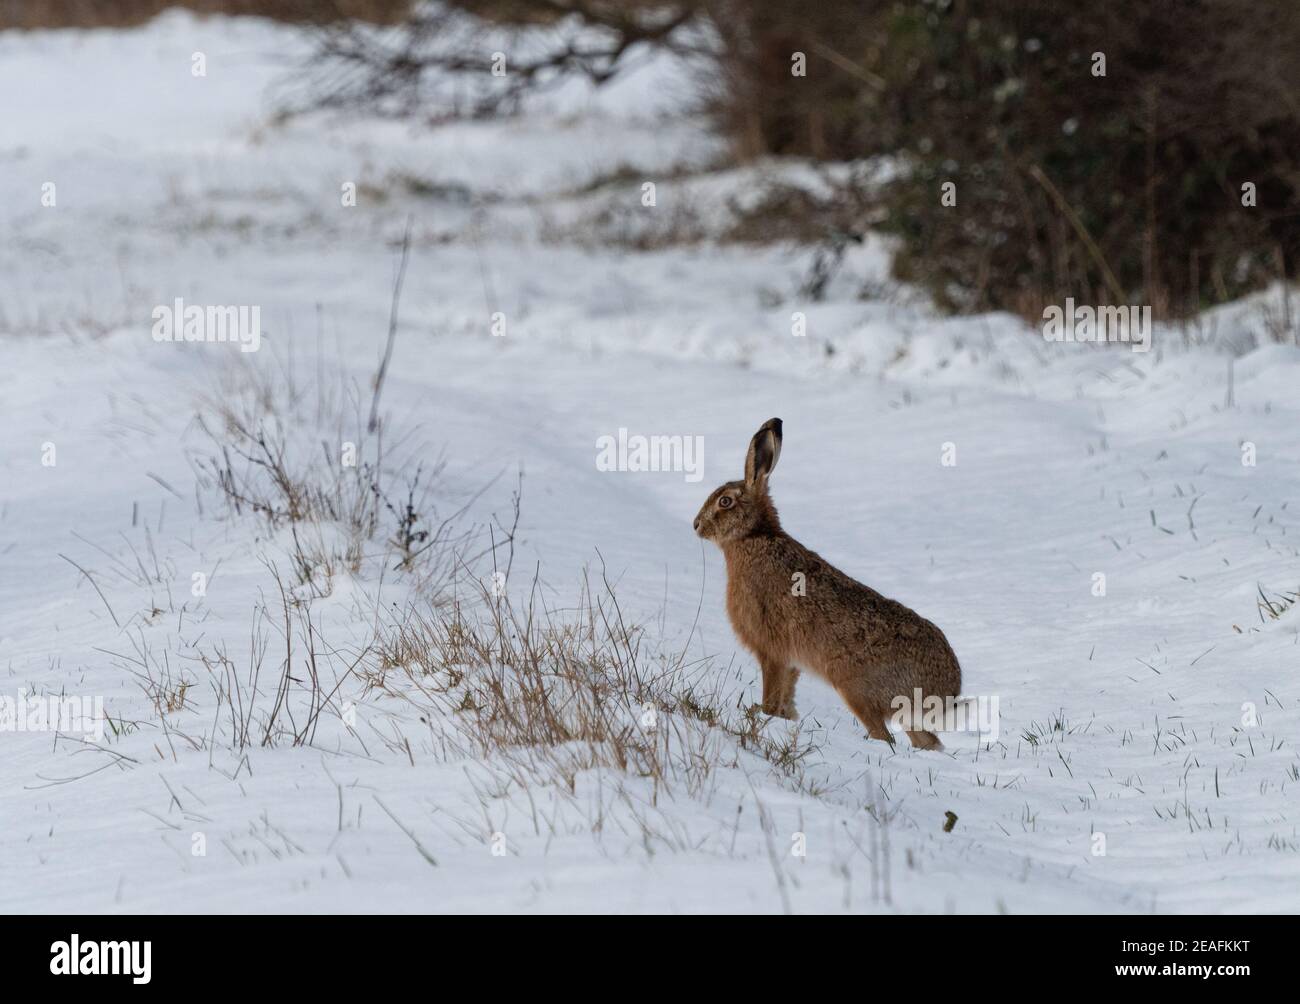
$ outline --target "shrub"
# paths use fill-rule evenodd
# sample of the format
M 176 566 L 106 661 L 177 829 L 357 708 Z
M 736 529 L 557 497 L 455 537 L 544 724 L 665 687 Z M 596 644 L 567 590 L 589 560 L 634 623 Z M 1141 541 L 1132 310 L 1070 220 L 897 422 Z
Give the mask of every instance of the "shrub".
M 858 4 L 840 0 L 779 10 L 741 0 L 714 0 L 710 7 L 727 52 L 711 109 L 742 155 L 767 152 L 846 160 L 893 154 L 901 170 L 875 194 L 884 210 L 882 227 L 900 238 L 895 275 L 928 287 L 942 305 L 957 309 L 1009 308 L 1028 314 L 1069 294 L 1099 303 L 1149 303 L 1162 315 L 1180 315 L 1296 273 L 1300 244 L 1300 11 L 1287 2 L 1171 0 L 1166 3 L 1099 2 L 1080 6 L 1013 0 Z M 791 75 L 793 51 L 806 53 L 807 77 Z M 941 184 L 955 182 L 956 207 L 941 204 Z M 1255 185 L 1256 206 L 1243 206 L 1244 184 Z M 840 229 L 866 226 L 860 219 L 841 221 Z

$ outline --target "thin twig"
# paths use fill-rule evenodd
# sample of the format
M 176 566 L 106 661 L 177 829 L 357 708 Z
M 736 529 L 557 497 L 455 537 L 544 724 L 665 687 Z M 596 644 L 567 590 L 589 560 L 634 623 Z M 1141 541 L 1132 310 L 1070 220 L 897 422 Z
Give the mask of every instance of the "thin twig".
M 71 559 L 61 553 L 57 555 L 70 564 L 84 575 L 91 583 L 100 597 L 114 622 L 116 626 L 120 629 L 121 625 L 104 595 L 89 573 L 83 568 Z
M 374 800 L 412 842 L 423 858 L 432 866 L 437 867 L 438 863 L 434 857 L 420 842 L 413 832 L 406 827 L 388 808 L 377 795 L 373 795 Z
M 385 352 L 377 373 L 368 424 L 368 431 L 374 434 L 378 425 L 378 411 L 381 391 L 394 348 L 398 324 L 398 309 L 409 253 L 412 218 L 408 216 L 403 239 L 400 261 L 393 292 L 390 310 L 390 318 Z
M 1060 192 L 1040 168 L 1036 164 L 1029 166 L 1028 173 L 1041 185 L 1073 227 L 1101 272 L 1116 304 L 1124 303 L 1126 298 L 1118 281 L 1095 242 L 1084 226 L 1082 221 Z

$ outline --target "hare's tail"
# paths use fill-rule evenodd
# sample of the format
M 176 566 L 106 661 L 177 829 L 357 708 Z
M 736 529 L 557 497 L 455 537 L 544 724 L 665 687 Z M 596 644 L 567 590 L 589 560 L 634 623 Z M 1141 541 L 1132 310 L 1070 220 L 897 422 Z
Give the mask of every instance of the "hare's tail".
M 959 696 L 953 699 L 957 731 L 973 733 L 979 736 L 981 742 L 997 742 L 999 734 L 999 710 L 997 697 L 973 696 Z

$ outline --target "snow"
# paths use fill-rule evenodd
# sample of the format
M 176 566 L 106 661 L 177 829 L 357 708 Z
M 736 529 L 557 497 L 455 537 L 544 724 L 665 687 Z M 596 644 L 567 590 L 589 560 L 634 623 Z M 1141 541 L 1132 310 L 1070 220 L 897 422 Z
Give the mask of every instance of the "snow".
M 822 303 L 799 298 L 808 252 L 703 241 L 639 252 L 597 238 L 612 206 L 628 223 L 678 207 L 710 234 L 726 193 L 745 201 L 768 173 L 807 176 L 801 164 L 713 172 L 722 144 L 665 100 L 683 71 L 653 59 L 608 91 L 563 90 L 521 119 L 430 128 L 318 117 L 275 126 L 267 96 L 303 43 L 283 26 L 171 13 L 135 31 L 0 33 L 0 393 L 6 434 L 0 440 L 0 698 L 34 693 L 102 696 L 112 722 L 138 723 L 93 744 L 69 733 L 0 731 L 0 911 L 1208 912 L 1296 910 L 1299 899 L 1300 608 L 1261 616 L 1257 596 L 1297 592 L 1300 349 L 1268 343 L 1261 315 L 1280 289 L 1206 314 L 1198 331 L 1158 327 L 1153 352 L 1049 342 L 1008 315 L 944 318 L 887 282 L 887 246 L 856 247 Z M 194 481 L 205 443 L 194 417 L 230 366 L 236 382 L 350 387 L 364 410 L 385 334 L 399 241 L 409 215 L 414 238 L 383 412 L 404 435 L 388 458 L 398 476 L 445 453 L 448 510 L 490 484 L 465 519 L 506 515 L 517 469 L 525 473 L 511 592 L 525 597 L 535 569 L 553 606 L 569 609 L 604 566 L 624 610 L 670 651 L 684 646 L 733 709 L 758 701 L 758 670 L 726 624 L 721 556 L 689 527 L 709 489 L 739 475 L 748 436 L 769 416 L 783 417 L 786 441 L 772 488 L 787 530 L 840 567 L 941 625 L 963 664 L 966 693 L 999 698 L 999 742 L 952 734 L 942 755 L 869 742 L 832 690 L 806 675 L 799 685 L 802 736 L 814 743 L 801 784 L 720 732 L 708 739 L 717 761 L 703 791 L 658 790 L 644 778 L 583 770 L 571 787 L 507 783 L 508 761 L 442 750 L 411 687 L 348 688 L 360 727 L 323 719 L 313 746 L 195 746 L 219 710 L 198 652 L 246 653 L 257 607 L 280 608 L 266 561 L 287 568 L 292 541 L 253 517 L 225 518 Z M 364 648 L 378 612 L 420 603 L 414 582 L 371 553 L 357 572 L 339 571 L 311 612 L 337 657 Z M 174 301 L 262 305 L 264 344 L 245 358 L 230 344 L 156 344 L 149 311 Z M 596 441 L 618 433 L 703 436 L 705 477 L 597 470 Z M 185 710 L 160 718 L 133 673 L 142 654 L 193 682 Z M 893 291 L 885 300 L 858 300 L 863 278 Z M 657 182 L 657 207 L 641 208 L 639 178 Z M 192 52 L 207 54 L 208 77 L 190 76 Z M 807 314 L 808 337 L 791 337 L 793 313 Z M 346 182 L 358 183 L 358 206 L 339 203 Z M 195 572 L 209 576 L 206 597 L 190 594 Z M 53 181 L 58 204 L 41 206 L 41 184 Z M 492 312 L 506 315 L 507 335 L 491 336 Z M 336 437 L 307 421 L 307 438 Z

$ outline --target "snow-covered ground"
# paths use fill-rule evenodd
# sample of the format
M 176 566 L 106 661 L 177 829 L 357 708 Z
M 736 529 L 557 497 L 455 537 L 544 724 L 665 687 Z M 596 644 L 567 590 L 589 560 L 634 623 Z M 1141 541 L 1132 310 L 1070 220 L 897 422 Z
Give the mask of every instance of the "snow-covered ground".
M 707 243 L 638 251 L 605 237 L 717 228 L 727 198 L 751 198 L 767 172 L 800 173 L 798 164 L 714 172 L 721 144 L 672 108 L 684 85 L 681 68 L 650 61 L 602 93 L 569 87 L 522 119 L 425 129 L 387 122 L 302 120 L 275 126 L 266 96 L 302 48 L 287 28 L 170 13 L 142 30 L 0 35 L 0 699 L 53 694 L 102 698 L 111 723 L 101 739 L 56 731 L 0 731 L 0 911 L 1290 911 L 1300 906 L 1300 607 L 1282 608 L 1300 589 L 1300 350 L 1267 343 L 1261 298 L 1209 313 L 1195 330 L 1158 329 L 1151 353 L 1051 343 L 1010 316 L 941 318 L 904 295 L 858 300 L 864 279 L 889 290 L 884 246 L 858 248 L 822 303 L 799 299 L 808 252 Z M 787 529 L 840 567 L 940 624 L 963 662 L 966 693 L 999 698 L 998 741 L 952 734 L 944 754 L 871 743 L 829 687 L 801 680 L 803 766 L 786 772 L 717 732 L 708 784 L 661 787 L 648 778 L 582 770 L 568 784 L 511 782 L 501 761 L 449 751 L 398 671 L 384 689 L 346 680 L 337 700 L 356 703 L 354 728 L 326 714 L 313 744 L 233 749 L 203 655 L 225 648 L 241 667 L 259 624 L 271 639 L 267 677 L 276 680 L 278 589 L 268 566 L 290 566 L 290 532 L 226 513 L 195 476 L 209 446 L 194 418 L 249 387 L 352 388 L 364 414 L 385 336 L 401 237 L 409 216 L 413 238 L 383 410 L 402 437 L 387 457 L 394 477 L 446 457 L 436 492 L 444 514 L 468 499 L 467 526 L 508 519 L 517 470 L 524 490 L 509 592 L 526 602 L 534 576 L 554 609 L 571 608 L 604 567 L 624 613 L 689 660 L 735 712 L 758 699 L 758 671 L 726 624 L 721 555 L 692 534 L 690 521 L 712 486 L 738 476 L 749 435 L 770 415 L 784 418 L 786 442 L 772 488 Z M 424 603 L 413 578 L 373 552 L 354 571 L 339 568 L 311 604 L 330 680 L 367 644 L 382 613 Z M 179 297 L 189 303 L 260 305 L 262 348 L 154 342 L 150 311 Z M 703 437 L 703 475 L 598 470 L 596 441 L 619 432 Z M 142 670 L 191 684 L 180 706 L 162 716 L 139 683 Z M 332 452 L 341 437 L 304 405 L 300 432 Z M 192 53 L 206 54 L 207 77 L 191 76 Z M 642 206 L 642 181 L 656 182 L 656 206 Z M 778 739 L 796 726 L 775 720 L 761 726 Z

